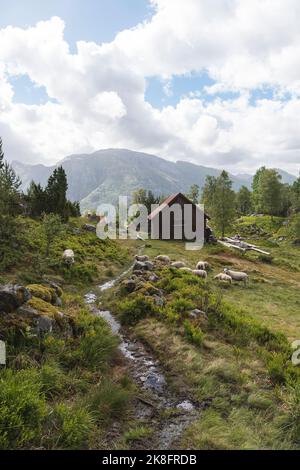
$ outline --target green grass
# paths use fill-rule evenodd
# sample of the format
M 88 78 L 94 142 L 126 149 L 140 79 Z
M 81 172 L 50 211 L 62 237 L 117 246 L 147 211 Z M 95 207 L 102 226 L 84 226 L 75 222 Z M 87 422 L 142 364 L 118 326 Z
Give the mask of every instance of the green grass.
M 208 408 L 186 432 L 181 443 L 181 448 L 206 449 L 299 449 L 298 385 L 300 381 L 300 370 L 291 363 L 291 340 L 300 338 L 299 295 L 300 276 L 298 270 L 300 258 L 297 248 L 287 241 L 280 245 L 271 238 L 254 242 L 270 251 L 272 256 L 267 258 L 251 251 L 245 254 L 219 246 L 206 246 L 199 252 L 186 251 L 184 243 L 178 242 L 150 241 L 144 251 L 152 259 L 159 254 L 169 255 L 172 261 L 182 260 L 193 269 L 199 260 L 208 261 L 211 267 L 206 284 L 191 274 L 168 268 L 157 269 L 156 273 L 161 281 L 152 284 L 164 291 L 164 306 L 142 313 L 132 322 L 134 334 L 149 346 L 167 372 L 169 384 L 179 394 L 207 404 Z M 250 278 L 250 285 L 247 289 L 242 285 L 222 286 L 213 280 L 214 275 L 222 271 L 226 267 L 247 272 Z M 117 314 L 126 310 L 125 320 L 132 315 L 137 297 L 142 302 L 142 291 L 128 295 L 116 293 L 117 299 L 109 303 Z M 257 221 L 265 231 L 282 231 L 282 219 L 271 219 L 267 217 Z M 207 318 L 203 315 L 197 320 L 189 320 L 188 313 L 195 308 L 206 312 Z M 247 226 L 253 220 L 244 220 Z
M 100 446 L 104 444 L 95 440 L 96 435 L 109 433 L 111 419 L 117 420 L 122 424 L 132 397 L 131 385 L 119 370 L 120 363 L 117 338 L 113 336 L 104 320 L 93 315 L 83 306 L 77 303 L 69 294 L 66 300 L 65 310 L 72 319 L 75 336 L 65 336 L 64 332 L 47 335 L 39 339 L 31 333 L 26 325 L 23 331 L 23 342 L 15 341 L 16 336 L 11 331 L 8 343 L 8 362 L 6 370 L 1 371 L 0 378 L 0 445 L 2 449 L 20 448 L 73 449 L 88 448 L 93 441 Z M 18 331 L 22 325 L 18 323 L 14 326 Z
M 50 254 L 46 258 L 46 242 L 43 232 L 41 221 L 19 216 L 17 220 L 18 228 L 18 251 L 12 258 L 9 269 L 3 273 L 4 280 L 16 279 L 20 284 L 40 284 L 44 276 L 58 276 L 66 284 L 84 287 L 92 283 L 104 281 L 120 271 L 130 261 L 130 248 L 125 248 L 117 242 L 112 240 L 99 240 L 94 233 L 82 230 L 85 219 L 72 219 L 69 223 L 64 225 L 61 235 L 55 239 L 50 249 Z M 65 249 L 72 249 L 75 254 L 75 265 L 67 266 L 63 263 L 62 255 Z M 18 256 L 21 250 L 23 256 Z

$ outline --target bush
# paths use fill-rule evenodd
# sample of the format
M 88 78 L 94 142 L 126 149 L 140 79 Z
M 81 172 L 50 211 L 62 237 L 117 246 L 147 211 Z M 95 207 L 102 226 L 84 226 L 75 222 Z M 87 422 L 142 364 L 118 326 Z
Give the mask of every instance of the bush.
M 92 283 L 97 276 L 98 273 L 96 264 L 90 262 L 85 264 L 75 264 L 67 268 L 63 265 L 61 269 L 65 279 L 69 281 L 80 281 L 84 283 Z
M 118 303 L 118 311 L 120 312 L 121 322 L 126 325 L 133 325 L 142 319 L 152 315 L 156 315 L 159 311 L 158 307 L 154 303 L 151 299 L 139 294 L 133 299 L 129 299 Z
M 294 387 L 289 387 L 288 394 L 284 395 L 284 403 L 287 410 L 286 415 L 282 419 L 281 424 L 285 434 L 289 433 L 292 439 L 298 444 L 300 440 L 300 384 L 298 384 Z
M 286 359 L 283 355 L 279 354 L 275 354 L 273 355 L 272 355 L 267 364 L 268 372 L 273 383 L 278 384 L 284 384 L 286 381 L 286 367 L 287 363 Z
M 227 333 L 233 336 L 236 342 L 238 341 L 243 344 L 248 344 L 254 340 L 260 345 L 271 351 L 283 351 L 288 352 L 290 348 L 286 337 L 281 333 L 277 332 L 273 332 L 259 322 L 248 316 L 241 310 L 234 307 L 227 303 L 223 302 L 222 303 L 215 312 L 209 315 L 209 319 L 211 327 L 222 327 L 223 332 Z
M 69 406 L 65 404 L 58 404 L 54 410 L 54 414 L 52 423 L 54 426 L 55 447 L 67 449 L 81 449 L 87 446 L 90 437 L 94 427 L 94 421 L 92 415 L 85 407 L 79 406 Z
M 177 313 L 181 315 L 183 315 L 195 307 L 194 303 L 191 300 L 181 297 L 177 299 L 175 299 L 169 303 L 169 307 Z
M 58 364 L 54 363 L 50 364 L 46 364 L 41 368 L 40 375 L 41 383 L 41 387 L 46 396 L 52 398 L 60 394 L 64 389 L 66 382 L 66 377 L 64 373 Z
M 106 381 L 102 384 L 101 384 L 96 388 L 87 396 L 86 400 L 86 404 L 88 408 L 96 419 L 99 420 L 107 421 L 112 418 L 116 418 L 123 414 L 127 406 L 130 396 L 129 391 L 109 381 Z
M 36 438 L 40 435 L 41 428 L 47 413 L 47 408 L 44 394 L 41 389 L 38 372 L 34 370 L 29 370 L 13 371 L 8 369 L 0 374 L 0 449 L 13 449 L 25 447 Z
M 194 327 L 189 320 L 185 320 L 183 326 L 184 324 L 184 330 L 187 337 L 189 341 L 197 346 L 202 346 L 204 338 L 204 334 L 199 327 Z
M 82 366 L 92 370 L 105 369 L 108 365 L 113 356 L 116 351 L 119 341 L 118 337 L 112 335 L 110 331 L 106 325 L 99 325 L 95 329 L 88 332 L 81 338 L 78 347 L 78 358 Z M 74 364 L 76 364 L 76 356 L 74 353 Z

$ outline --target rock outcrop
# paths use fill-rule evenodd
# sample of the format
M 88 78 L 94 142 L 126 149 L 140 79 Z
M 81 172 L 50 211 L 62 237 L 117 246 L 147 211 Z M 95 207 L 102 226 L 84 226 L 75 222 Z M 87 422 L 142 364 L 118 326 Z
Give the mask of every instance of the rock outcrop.
M 0 285 L 0 313 L 10 313 L 14 311 L 31 299 L 32 296 L 29 290 L 22 286 L 18 285 L 12 285 L 8 284 L 6 285 Z

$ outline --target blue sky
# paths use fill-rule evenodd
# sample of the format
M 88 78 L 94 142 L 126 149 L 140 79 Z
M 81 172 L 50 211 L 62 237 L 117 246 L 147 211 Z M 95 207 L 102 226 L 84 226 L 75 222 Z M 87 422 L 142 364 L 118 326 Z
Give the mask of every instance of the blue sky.
M 66 22 L 65 37 L 69 44 L 74 49 L 76 41 L 81 40 L 100 42 L 98 43 L 112 41 L 117 33 L 124 29 L 132 27 L 151 16 L 152 10 L 147 0 L 39 0 L 0 0 L 0 29 L 9 25 L 23 27 L 34 26 L 37 21 L 46 20 L 53 16 L 59 16 Z
M 58 16 L 65 21 L 66 26 L 64 36 L 70 47 L 71 52 L 76 53 L 76 42 L 81 40 L 99 43 L 112 41 L 118 32 L 133 27 L 147 19 L 153 14 L 153 9 L 147 0 L 30 0 L 0 0 L 0 29 L 11 25 L 24 28 L 34 26 L 38 21 L 47 20 L 54 16 Z M 14 102 L 29 104 L 41 104 L 49 100 L 45 88 L 35 87 L 28 76 L 20 76 L 10 79 L 15 91 Z
M 0 0 L 0 134 L 4 140 L 9 158 L 25 161 L 53 163 L 73 153 L 85 153 L 108 147 L 123 147 L 155 154 L 171 160 L 182 159 L 239 172 L 253 171 L 262 164 L 284 168 L 297 174 L 300 160 L 299 116 L 300 112 L 300 0 L 276 0 L 276 8 L 267 0 L 85 0 Z M 75 49 L 77 41 L 81 41 L 80 50 Z
M 0 0 L 0 29 L 11 25 L 24 28 L 35 25 L 39 21 L 48 19 L 54 16 L 58 16 L 64 20 L 66 25 L 64 35 L 72 53 L 76 53 L 76 42 L 80 40 L 100 43 L 113 41 L 117 33 L 125 29 L 131 28 L 144 21 L 151 18 L 154 12 L 153 8 L 147 0 L 53 0 L 49 1 L 33 0 Z M 155 107 L 161 109 L 165 106 L 176 106 L 182 97 L 190 97 L 197 96 L 209 102 L 219 96 L 225 99 L 229 99 L 235 96 L 230 93 L 221 93 L 214 95 L 207 95 L 202 88 L 215 84 L 206 72 L 198 73 L 192 73 L 174 76 L 170 81 L 165 81 L 158 77 L 147 77 L 147 85 L 145 99 Z M 35 86 L 28 75 L 11 77 L 10 82 L 14 88 L 14 102 L 28 104 L 42 104 L 49 101 L 45 88 Z M 250 104 L 254 105 L 258 99 L 272 97 L 274 92 L 270 89 L 256 89 L 251 92 Z

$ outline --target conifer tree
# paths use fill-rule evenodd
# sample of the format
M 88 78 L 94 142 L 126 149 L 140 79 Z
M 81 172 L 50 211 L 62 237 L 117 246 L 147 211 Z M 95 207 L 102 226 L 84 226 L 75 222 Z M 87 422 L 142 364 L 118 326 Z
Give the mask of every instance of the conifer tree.
M 68 209 L 66 193 L 68 188 L 67 179 L 65 171 L 62 167 L 59 167 L 54 170 L 53 174 L 49 177 L 48 182 L 46 189 L 46 195 L 47 199 L 46 206 L 47 204 L 46 211 L 48 213 L 56 213 L 60 215 L 63 220 L 68 220 Z

